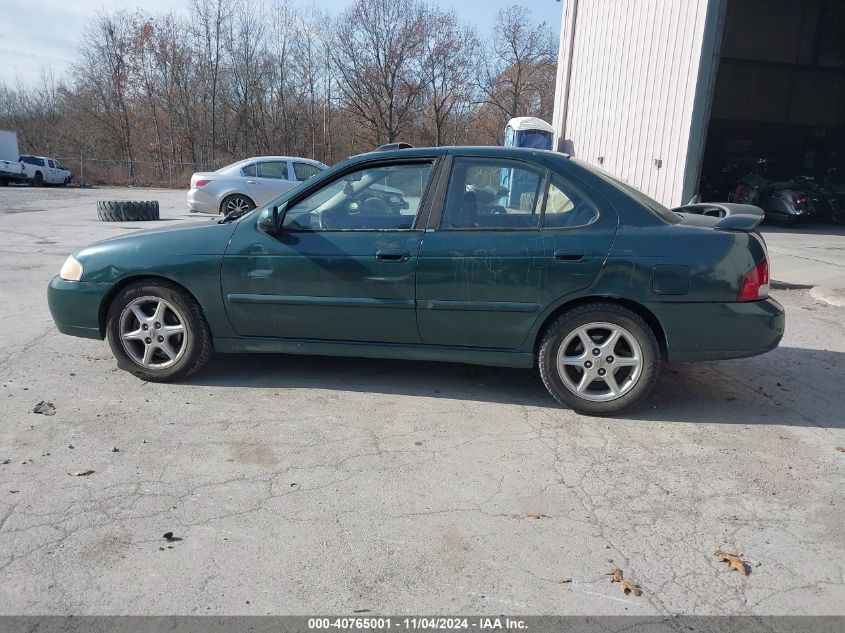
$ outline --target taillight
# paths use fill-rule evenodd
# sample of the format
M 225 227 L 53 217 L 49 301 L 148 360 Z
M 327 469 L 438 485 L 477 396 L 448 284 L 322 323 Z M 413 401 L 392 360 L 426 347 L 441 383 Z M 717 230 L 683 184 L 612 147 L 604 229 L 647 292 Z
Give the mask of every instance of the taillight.
M 768 259 L 765 258 L 747 273 L 742 282 L 738 298 L 739 301 L 751 301 L 768 297 L 769 289 L 769 268 Z
M 211 180 L 209 179 L 200 179 L 196 181 L 195 186 L 197 188 L 201 187 L 211 182 Z

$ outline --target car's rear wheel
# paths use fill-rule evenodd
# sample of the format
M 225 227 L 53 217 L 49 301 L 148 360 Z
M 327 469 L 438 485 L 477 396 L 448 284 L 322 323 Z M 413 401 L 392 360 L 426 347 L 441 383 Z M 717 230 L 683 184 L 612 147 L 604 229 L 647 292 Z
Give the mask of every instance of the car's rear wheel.
M 44 185 L 43 174 L 40 172 L 36 172 L 31 182 L 31 186 L 40 187 Z
M 142 281 L 123 288 L 112 301 L 107 315 L 107 339 L 120 367 L 145 380 L 159 382 L 176 380 L 187 377 L 205 364 L 213 352 L 210 332 L 199 304 L 189 295 L 175 285 L 164 282 Z
M 225 216 L 235 212 L 240 213 L 245 213 L 255 208 L 254 202 L 247 196 L 240 194 L 233 194 L 228 196 L 221 202 L 220 213 Z
M 660 366 L 660 349 L 654 333 L 646 322 L 636 313 L 619 305 L 603 303 L 595 303 L 577 307 L 561 315 L 546 329 L 538 353 L 538 365 L 543 382 L 554 398 L 578 412 L 593 415 L 613 415 L 633 406 L 648 394 L 656 382 Z

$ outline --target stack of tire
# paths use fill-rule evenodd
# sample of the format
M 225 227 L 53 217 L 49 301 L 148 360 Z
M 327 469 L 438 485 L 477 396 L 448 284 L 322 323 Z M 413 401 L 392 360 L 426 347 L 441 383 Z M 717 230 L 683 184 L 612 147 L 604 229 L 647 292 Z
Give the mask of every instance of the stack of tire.
M 158 201 L 97 201 L 97 213 L 99 220 L 107 222 L 142 221 L 154 221 L 160 219 L 159 212 L 159 205 Z

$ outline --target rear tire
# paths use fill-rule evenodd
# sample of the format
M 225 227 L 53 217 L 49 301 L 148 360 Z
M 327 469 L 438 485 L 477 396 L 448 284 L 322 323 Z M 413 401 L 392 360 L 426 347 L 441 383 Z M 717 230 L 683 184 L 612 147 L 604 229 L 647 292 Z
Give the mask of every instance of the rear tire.
M 176 285 L 163 281 L 148 280 L 131 284 L 121 290 L 113 300 L 108 309 L 106 331 L 108 341 L 119 367 L 144 380 L 156 382 L 168 382 L 183 379 L 197 371 L 206 363 L 213 353 L 212 337 L 200 305 L 189 295 Z
M 36 187 L 42 187 L 44 183 L 43 176 L 42 172 L 36 172 L 31 182 L 31 186 Z
M 229 215 L 230 213 L 243 211 L 245 212 L 254 209 L 256 205 L 251 198 L 242 194 L 231 194 L 223 199 L 220 206 L 220 214 L 224 216 Z
M 593 303 L 577 307 L 562 314 L 545 330 L 538 352 L 538 364 L 541 377 L 550 394 L 559 402 L 580 413 L 596 416 L 615 415 L 637 404 L 652 390 L 658 378 L 661 361 L 659 345 L 654 333 L 646 322 L 636 313 L 619 305 L 607 303 Z

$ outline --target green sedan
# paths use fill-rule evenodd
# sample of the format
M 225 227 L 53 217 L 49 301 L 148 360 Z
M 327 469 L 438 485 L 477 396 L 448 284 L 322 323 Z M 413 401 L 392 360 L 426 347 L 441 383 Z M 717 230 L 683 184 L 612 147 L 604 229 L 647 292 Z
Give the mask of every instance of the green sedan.
M 535 365 L 552 397 L 578 411 L 594 415 L 614 414 L 640 401 L 656 383 L 661 362 L 729 359 L 761 354 L 778 346 L 786 323 L 782 307 L 770 297 L 766 244 L 755 229 L 760 220 L 752 208 L 737 206 L 669 210 L 636 190 L 564 154 L 529 149 L 460 147 L 407 149 L 364 154 L 342 162 L 263 207 L 218 221 L 134 233 L 92 244 L 72 254 L 48 287 L 49 307 L 60 332 L 108 341 L 120 367 L 147 381 L 170 381 L 184 378 L 202 367 L 214 352 L 265 352 L 431 360 L 530 368 Z M 384 188 L 399 192 L 403 205 L 385 203 Z

